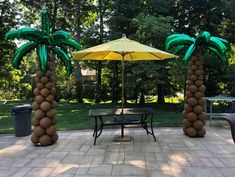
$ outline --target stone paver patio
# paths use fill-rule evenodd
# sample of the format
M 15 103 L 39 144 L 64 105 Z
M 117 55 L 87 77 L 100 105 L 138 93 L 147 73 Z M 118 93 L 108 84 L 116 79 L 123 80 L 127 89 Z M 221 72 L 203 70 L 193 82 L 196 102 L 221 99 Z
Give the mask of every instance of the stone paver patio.
M 151 136 L 147 136 L 144 130 L 140 129 L 125 129 L 125 134 L 133 136 L 133 142 L 118 143 L 112 141 L 113 137 L 121 132 L 117 129 L 113 130 L 105 129 L 101 136 L 97 140 L 97 145 L 93 146 L 92 130 L 80 131 L 59 132 L 60 139 L 57 144 L 45 147 L 34 147 L 30 141 L 30 136 L 20 138 L 13 135 L 0 135 L 0 177 L 19 177 L 23 176 L 28 177 L 58 176 L 65 177 L 106 177 L 110 176 L 115 177 L 169 177 L 235 177 L 235 146 L 231 138 L 230 129 L 215 127 L 211 128 L 207 127 L 207 134 L 205 138 L 196 138 L 192 139 L 185 136 L 182 132 L 181 128 L 155 128 L 155 132 L 158 142 L 154 142 Z

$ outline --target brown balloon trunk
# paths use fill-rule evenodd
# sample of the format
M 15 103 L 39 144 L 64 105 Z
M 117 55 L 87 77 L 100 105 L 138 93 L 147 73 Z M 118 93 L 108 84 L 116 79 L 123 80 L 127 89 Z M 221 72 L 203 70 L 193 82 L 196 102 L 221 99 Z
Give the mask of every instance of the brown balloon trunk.
M 195 55 L 190 59 L 188 69 L 188 76 L 186 86 L 185 106 L 182 114 L 183 116 L 183 129 L 184 133 L 190 137 L 203 137 L 206 133 L 206 131 L 204 127 L 206 122 L 205 104 L 204 93 L 206 89 L 206 88 L 203 84 L 203 62 L 201 56 L 201 49 L 199 49 Z
M 36 87 L 34 90 L 35 100 L 32 105 L 33 111 L 34 109 L 35 114 L 34 118 L 32 120 L 32 124 L 34 127 L 34 131 L 32 134 L 31 139 L 32 143 L 36 145 L 40 145 L 44 146 L 53 144 L 54 143 L 58 140 L 58 135 L 56 132 L 55 124 L 56 126 L 57 120 L 55 111 L 56 105 L 57 107 L 57 102 L 54 100 L 55 98 L 56 91 L 54 86 L 52 70 L 52 62 L 48 61 L 47 71 L 44 75 L 41 69 L 40 65 L 38 65 L 38 69 L 35 77 Z

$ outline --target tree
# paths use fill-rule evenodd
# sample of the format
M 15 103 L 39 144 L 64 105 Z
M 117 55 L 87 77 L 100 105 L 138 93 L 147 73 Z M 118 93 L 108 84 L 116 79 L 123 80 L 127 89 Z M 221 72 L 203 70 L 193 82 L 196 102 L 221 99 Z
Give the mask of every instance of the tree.
M 13 49 L 15 49 L 16 45 L 14 42 L 8 41 L 4 41 L 4 36 L 6 32 L 13 28 L 17 26 L 17 15 L 19 15 L 16 7 L 15 2 L 10 2 L 7 0 L 3 1 L 0 1 L 0 7 L 1 5 L 0 12 L 0 84 L 1 88 L 0 93 L 0 99 L 12 99 L 21 97 L 21 93 L 26 93 L 20 91 L 24 90 L 28 90 L 29 89 L 23 86 L 28 84 L 24 83 L 20 84 L 18 83 L 22 81 L 28 68 L 26 66 L 24 71 L 15 71 L 11 65 L 10 58 L 9 56 L 11 56 L 13 52 Z M 10 72 L 5 72 L 8 71 Z
M 172 49 L 173 53 L 177 54 L 186 48 L 187 51 L 184 57 L 185 62 L 189 63 L 188 72 L 188 76 L 186 90 L 187 90 L 185 100 L 185 106 L 184 110 L 182 114 L 184 119 L 183 124 L 184 128 L 183 129 L 186 135 L 193 137 L 199 136 L 200 137 L 205 135 L 206 131 L 204 127 L 206 119 L 205 106 L 204 91 L 205 93 L 206 88 L 203 84 L 203 61 L 202 56 L 203 52 L 210 52 L 214 54 L 217 59 L 221 61 L 222 65 L 226 66 L 227 64 L 226 52 L 230 49 L 230 44 L 225 40 L 221 38 L 211 36 L 209 32 L 204 31 L 199 34 L 195 39 L 187 35 L 183 34 L 176 34 L 169 36 L 166 40 L 166 49 L 168 50 Z
M 136 33 L 136 39 L 137 37 L 141 42 L 154 47 L 162 49 L 164 48 L 164 44 L 159 41 L 164 41 L 167 36 L 170 35 L 172 27 L 171 24 L 173 22 L 173 18 L 169 16 L 165 17 L 161 16 L 157 16 L 147 15 L 140 13 L 137 17 L 133 19 L 133 23 L 136 28 L 137 28 Z M 158 101 L 160 103 L 164 103 L 164 97 L 167 92 L 167 88 L 171 87 L 170 86 L 169 76 L 168 71 L 166 68 L 167 64 L 167 61 L 160 61 L 156 62 L 152 61 L 152 65 L 156 67 L 154 68 L 156 69 L 152 68 L 154 73 L 158 70 L 157 75 L 155 73 L 155 77 L 152 78 L 152 82 L 156 84 L 157 89 Z
M 177 1 L 172 1 L 171 12 L 172 12 L 174 17 L 175 17 L 174 28 L 175 26 L 177 32 L 180 33 L 185 33 L 190 35 L 194 35 L 200 32 L 205 30 L 209 31 L 213 34 L 219 35 L 218 30 L 222 24 L 223 21 L 227 18 L 228 18 L 228 11 L 226 5 L 227 4 L 225 0 L 198 0 L 200 1 L 192 0 L 179 0 Z
M 68 77 L 72 72 L 72 68 L 71 61 L 68 55 L 67 48 L 68 47 L 74 48 L 78 50 L 81 48 L 78 43 L 74 41 L 68 33 L 63 31 L 58 31 L 51 34 L 51 28 L 50 24 L 49 15 L 47 9 L 44 7 L 41 12 L 41 31 L 29 27 L 16 30 L 9 31 L 5 36 L 6 40 L 15 38 L 27 40 L 31 42 L 26 43 L 17 49 L 13 58 L 12 63 L 15 68 L 19 68 L 20 63 L 24 56 L 36 48 L 38 56 L 38 66 L 35 79 L 37 88 L 34 89 L 35 101 L 32 106 L 35 111 L 35 116 L 32 121 L 32 123 L 35 127 L 35 130 L 31 138 L 32 143 L 36 144 L 47 145 L 52 144 L 56 142 L 58 138 L 58 134 L 56 132 L 55 126 L 57 119 L 55 116 L 55 109 L 57 104 L 54 98 L 56 91 L 53 84 L 54 79 L 52 73 L 52 63 L 49 59 L 50 55 L 49 51 L 53 52 L 59 58 L 60 58 L 66 67 Z

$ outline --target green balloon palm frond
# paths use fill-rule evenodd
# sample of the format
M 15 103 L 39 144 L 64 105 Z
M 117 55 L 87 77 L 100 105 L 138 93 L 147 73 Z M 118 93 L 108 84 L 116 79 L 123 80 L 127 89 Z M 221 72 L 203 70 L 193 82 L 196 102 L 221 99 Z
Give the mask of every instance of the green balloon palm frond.
M 29 53 L 36 48 L 41 68 L 44 74 L 46 72 L 48 59 L 48 51 L 51 50 L 59 59 L 60 57 L 66 67 L 67 75 L 70 75 L 72 72 L 72 66 L 70 57 L 68 56 L 67 49 L 68 47 L 73 49 L 80 50 L 80 45 L 76 41 L 72 39 L 70 34 L 64 31 L 57 31 L 53 33 L 52 32 L 50 24 L 49 15 L 47 9 L 43 8 L 41 12 L 41 30 L 34 29 L 29 27 L 16 30 L 9 31 L 5 36 L 5 40 L 14 39 L 22 39 L 30 41 L 18 48 L 13 58 L 12 63 L 15 68 L 19 68 L 20 63 L 24 56 Z
M 230 50 L 230 45 L 228 41 L 224 39 L 217 37 L 215 37 L 211 36 L 209 32 L 205 31 L 199 34 L 196 38 L 193 38 L 185 34 L 174 34 L 170 36 L 166 39 L 166 49 L 167 51 L 171 51 L 175 54 L 180 54 L 186 49 L 187 49 L 184 56 L 184 60 L 187 64 L 189 60 L 193 55 L 194 55 L 199 48 L 201 48 L 210 52 L 217 56 L 225 67 L 228 63 L 228 59 L 227 61 L 226 53 Z

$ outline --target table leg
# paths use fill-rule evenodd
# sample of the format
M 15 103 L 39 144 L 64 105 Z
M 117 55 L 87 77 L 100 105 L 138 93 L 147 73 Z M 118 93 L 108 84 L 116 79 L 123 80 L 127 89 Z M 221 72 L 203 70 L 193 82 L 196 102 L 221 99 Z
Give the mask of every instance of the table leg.
M 142 127 L 146 130 L 147 136 L 149 134 L 147 120 L 147 116 L 149 115 L 145 114 L 143 122 L 144 123 L 144 127 Z
M 97 117 L 95 115 L 95 126 L 93 135 L 94 139 L 94 141 L 93 145 L 96 145 L 97 133 L 98 129 L 97 131 Z
M 121 136 L 123 139 L 124 135 L 124 125 L 121 125 Z
M 155 133 L 154 135 L 153 126 L 153 113 L 151 116 L 151 123 L 150 124 L 151 128 L 151 132 L 155 142 L 156 142 Z

